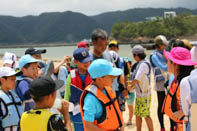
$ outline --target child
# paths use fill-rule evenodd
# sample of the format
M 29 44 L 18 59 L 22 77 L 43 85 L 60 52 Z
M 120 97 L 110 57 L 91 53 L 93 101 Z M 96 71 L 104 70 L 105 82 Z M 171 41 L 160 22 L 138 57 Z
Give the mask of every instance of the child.
M 1 84 L 0 93 L 0 130 L 2 131 L 6 130 L 5 131 L 9 130 L 16 131 L 19 123 L 20 118 L 22 114 L 23 110 L 21 101 L 13 90 L 15 86 L 16 80 L 16 76 L 20 75 L 20 72 L 16 73 L 14 70 L 9 67 L 1 67 L 0 70 L 0 86 Z
M 32 56 L 28 55 L 23 55 L 19 61 L 19 68 L 23 73 L 23 75 L 17 79 L 16 89 L 15 89 L 17 94 L 22 101 L 23 103 L 24 111 L 27 111 L 33 108 L 34 108 L 34 103 L 29 93 L 29 86 L 34 79 L 37 78 L 38 74 L 38 64 L 39 60 L 34 59 Z
M 68 112 L 69 104 L 65 100 L 61 100 L 59 104 L 60 110 L 58 107 L 58 109 L 61 113 L 62 114 L 64 119 L 64 124 L 60 115 L 55 114 L 51 113 L 49 109 L 54 105 L 54 102 L 56 98 L 56 90 L 60 88 L 65 84 L 62 80 L 58 80 L 54 81 L 51 77 L 47 76 L 42 76 L 44 77 L 39 77 L 32 82 L 30 86 L 29 91 L 31 96 L 35 102 L 35 109 L 33 109 L 22 114 L 20 125 L 21 131 L 52 131 L 56 130 L 61 131 L 67 131 L 67 129 L 72 130 L 70 125 Z
M 150 111 L 151 97 L 150 78 L 150 70 L 151 72 L 150 64 L 149 62 L 145 60 L 146 55 L 143 47 L 139 45 L 137 45 L 133 47 L 132 52 L 134 58 L 138 63 L 136 68 L 132 76 L 132 81 L 130 82 L 129 91 L 135 84 L 136 96 L 135 111 L 136 119 L 137 131 L 141 131 L 142 122 L 142 118 L 144 117 L 148 127 L 149 131 L 153 131 L 153 124 L 152 120 L 150 116 Z
M 71 119 L 74 124 L 75 131 L 83 131 L 83 124 L 81 119 L 80 108 L 80 97 L 82 93 L 82 92 L 88 85 L 92 83 L 92 79 L 90 77 L 88 73 L 88 68 L 92 59 L 92 58 L 89 54 L 87 49 L 83 48 L 79 48 L 75 50 L 73 54 L 75 64 L 77 64 L 78 68 L 76 69 L 71 70 L 70 74 L 67 79 L 67 83 L 65 91 L 65 96 L 64 98 L 74 104 L 74 108 L 72 113 L 71 114 Z M 76 110 L 77 108 L 78 106 L 78 110 Z
M 86 131 L 95 131 L 100 130 L 98 131 L 115 130 L 119 130 L 123 131 L 123 121 L 122 117 L 117 100 L 113 91 L 111 87 L 113 82 L 113 79 L 118 76 L 122 74 L 122 70 L 117 68 L 113 68 L 111 64 L 107 60 L 101 59 L 97 59 L 92 62 L 88 70 L 89 73 L 94 82 L 92 84 L 85 88 L 81 97 L 80 107 L 83 121 L 84 127 Z

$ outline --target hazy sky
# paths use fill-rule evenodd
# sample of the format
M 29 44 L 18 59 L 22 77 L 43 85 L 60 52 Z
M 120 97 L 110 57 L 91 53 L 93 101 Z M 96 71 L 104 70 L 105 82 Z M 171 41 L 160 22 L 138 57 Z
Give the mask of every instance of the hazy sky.
M 101 13 L 108 11 L 124 10 L 133 8 L 144 7 L 156 7 L 154 8 L 162 7 L 166 8 L 175 7 L 184 7 L 192 9 L 197 9 L 197 0 L 0 0 L 0 15 L 24 16 L 27 15 L 39 15 L 40 13 L 47 12 L 54 12 L 58 11 L 59 12 L 68 11 L 68 10 L 76 12 L 80 12 L 87 15 L 93 15 Z

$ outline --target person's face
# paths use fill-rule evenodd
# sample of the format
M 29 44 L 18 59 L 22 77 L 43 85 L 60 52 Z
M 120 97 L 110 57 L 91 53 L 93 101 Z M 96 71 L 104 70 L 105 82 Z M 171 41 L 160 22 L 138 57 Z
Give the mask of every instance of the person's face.
M 13 68 L 13 64 L 6 63 L 2 66 L 7 67 Z
M 97 43 L 93 43 L 94 49 L 94 50 L 100 54 L 101 54 L 106 50 L 107 46 L 107 39 L 105 39 L 97 38 L 99 39 L 95 42 Z
M 6 90 L 13 90 L 15 86 L 16 82 L 16 76 L 8 76 L 10 77 L 2 78 L 1 79 L 2 86 L 6 87 Z
M 99 82 L 104 86 L 102 87 L 109 86 L 111 87 L 113 82 L 113 79 L 117 77 L 116 76 L 106 75 L 106 76 L 99 78 Z
M 36 59 L 42 60 L 42 58 L 41 54 L 33 54 L 32 57 Z
M 168 64 L 167 62 L 168 66 L 168 72 L 175 74 L 174 73 L 174 64 L 169 58 L 168 60 Z
M 78 68 L 79 70 L 88 71 L 88 68 L 90 64 L 90 61 L 86 63 L 82 63 L 79 61 L 74 62 L 78 65 Z
M 112 46 L 108 49 L 111 50 L 112 50 L 116 52 L 116 54 L 119 50 L 119 48 L 115 46 Z
M 90 46 L 88 45 L 86 45 L 86 49 L 89 51 L 90 50 Z
M 26 69 L 27 68 L 22 68 L 23 75 L 27 76 L 33 79 L 37 78 L 38 76 L 38 63 L 37 62 L 35 63 L 31 63 L 29 67 Z
M 164 50 L 166 47 L 166 45 L 159 45 L 159 49 L 162 50 Z
M 135 61 L 139 62 L 140 60 L 140 59 L 137 54 L 133 54 L 133 59 L 134 57 Z

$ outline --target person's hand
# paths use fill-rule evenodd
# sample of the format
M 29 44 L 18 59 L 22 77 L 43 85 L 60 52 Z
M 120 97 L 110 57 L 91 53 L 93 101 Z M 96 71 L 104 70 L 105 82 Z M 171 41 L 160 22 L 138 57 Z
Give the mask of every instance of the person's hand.
M 71 58 L 70 56 L 65 56 L 61 62 L 62 64 L 69 63 Z
M 122 92 L 123 96 L 126 97 L 128 96 L 128 90 L 126 89 L 125 88 Z
M 172 116 L 173 120 L 179 120 L 185 115 L 183 111 L 181 110 L 178 111 L 173 113 Z
M 63 99 L 62 100 L 62 108 L 60 109 L 58 109 L 61 114 L 66 115 L 68 114 L 69 106 L 69 102 Z

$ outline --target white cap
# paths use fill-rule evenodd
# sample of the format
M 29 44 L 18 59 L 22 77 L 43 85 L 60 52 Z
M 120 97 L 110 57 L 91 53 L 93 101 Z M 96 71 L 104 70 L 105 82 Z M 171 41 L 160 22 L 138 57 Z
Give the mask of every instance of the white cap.
M 16 54 L 8 52 L 5 52 L 3 58 L 3 64 L 9 63 L 7 64 L 13 64 L 14 62 L 13 68 L 16 68 L 14 69 L 18 68 L 18 65 L 17 58 Z
M 197 45 L 194 45 L 191 50 L 190 53 L 191 51 L 191 58 L 193 62 L 197 62 Z
M 0 70 L 0 78 L 3 77 L 16 76 L 20 75 L 22 73 L 20 72 L 15 72 L 15 70 L 9 67 L 1 67 Z

